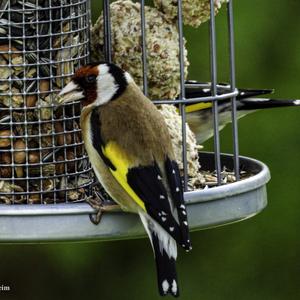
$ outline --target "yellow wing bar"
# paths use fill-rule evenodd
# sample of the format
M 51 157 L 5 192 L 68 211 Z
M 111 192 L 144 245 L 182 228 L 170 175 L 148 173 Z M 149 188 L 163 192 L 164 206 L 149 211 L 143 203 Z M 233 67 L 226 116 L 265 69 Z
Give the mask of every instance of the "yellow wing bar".
M 186 113 L 190 113 L 201 110 L 205 109 L 210 108 L 212 107 L 212 103 L 210 102 L 201 102 L 203 103 L 199 103 L 188 105 L 185 109 Z
M 105 147 L 104 149 L 102 148 L 103 153 L 112 163 L 116 168 L 116 170 L 109 169 L 115 178 L 124 189 L 135 202 L 145 211 L 146 211 L 144 202 L 140 199 L 133 189 L 131 188 L 127 182 L 127 175 L 128 171 L 131 166 L 131 161 L 127 153 L 126 153 L 120 148 L 116 142 L 109 142 Z
M 209 108 L 213 107 L 211 102 L 201 102 L 203 103 L 199 103 L 188 105 L 186 105 L 185 109 L 186 113 L 191 113 L 197 111 L 203 110 Z M 180 112 L 179 108 L 178 107 L 177 110 L 179 114 Z

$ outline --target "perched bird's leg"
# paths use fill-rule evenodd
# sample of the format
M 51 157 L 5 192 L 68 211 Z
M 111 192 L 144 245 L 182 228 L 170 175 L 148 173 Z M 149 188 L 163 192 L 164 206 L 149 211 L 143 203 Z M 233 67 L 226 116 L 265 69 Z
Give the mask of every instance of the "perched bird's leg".
M 90 219 L 93 224 L 97 225 L 100 223 L 102 215 L 105 212 L 120 212 L 121 210 L 120 206 L 116 204 L 104 204 L 105 200 L 101 194 L 97 192 L 95 192 L 96 198 L 94 195 L 86 198 L 86 202 L 93 208 L 96 210 L 96 214 L 90 214 Z

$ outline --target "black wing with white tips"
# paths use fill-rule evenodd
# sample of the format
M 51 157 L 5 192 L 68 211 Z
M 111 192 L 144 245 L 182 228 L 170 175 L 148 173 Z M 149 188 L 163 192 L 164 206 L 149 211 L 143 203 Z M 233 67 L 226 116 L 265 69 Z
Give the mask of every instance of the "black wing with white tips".
M 184 201 L 183 191 L 180 174 L 178 166 L 176 162 L 171 160 L 168 157 L 165 164 L 168 182 L 170 189 L 171 194 L 175 205 L 177 209 L 179 225 L 183 241 L 183 246 L 187 251 L 191 250 L 192 246 L 191 246 L 189 230 L 188 224 L 187 213 Z
M 181 229 L 172 212 L 168 197 L 168 195 L 162 179 L 162 175 L 158 166 L 156 162 L 151 166 L 142 166 L 130 168 L 127 175 L 127 181 L 129 185 L 135 192 L 142 201 L 144 202 L 147 213 L 169 233 L 180 245 L 185 246 L 186 242 L 183 238 Z

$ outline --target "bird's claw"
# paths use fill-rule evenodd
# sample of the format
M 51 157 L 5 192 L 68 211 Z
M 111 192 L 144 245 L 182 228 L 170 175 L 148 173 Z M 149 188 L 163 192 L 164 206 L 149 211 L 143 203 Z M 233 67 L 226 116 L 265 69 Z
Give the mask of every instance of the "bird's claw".
M 94 195 L 86 198 L 86 202 L 94 209 L 96 210 L 96 213 L 94 214 L 90 214 L 89 216 L 90 220 L 93 224 L 97 225 L 100 223 L 103 212 L 105 211 L 102 197 L 97 193 L 94 194 L 96 194 L 96 198 Z
M 108 204 L 104 204 L 105 200 L 100 193 L 96 192 L 95 192 L 93 196 L 90 196 L 86 198 L 86 202 L 94 209 L 96 210 L 96 213 L 94 214 L 90 214 L 89 216 L 90 220 L 93 224 L 97 225 L 100 223 L 102 216 L 104 212 L 109 212 L 120 211 L 120 209 L 119 205 L 114 204 L 112 205 Z

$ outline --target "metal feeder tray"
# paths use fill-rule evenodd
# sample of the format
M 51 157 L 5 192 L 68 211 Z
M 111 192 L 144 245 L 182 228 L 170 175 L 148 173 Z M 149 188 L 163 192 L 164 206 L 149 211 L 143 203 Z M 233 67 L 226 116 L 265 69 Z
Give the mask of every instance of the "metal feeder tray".
M 99 225 L 92 224 L 88 215 L 95 212 L 87 203 L 75 203 L 70 204 L 29 205 L 0 205 L 0 242 L 7 243 L 34 242 L 51 242 L 74 241 L 131 239 L 145 236 L 145 232 L 137 215 L 126 213 L 105 213 Z M 201 230 L 232 223 L 249 218 L 257 214 L 265 208 L 267 204 L 266 184 L 270 178 L 270 173 L 268 167 L 260 161 L 245 157 L 240 157 L 240 163 L 243 168 L 255 175 L 246 179 L 233 183 L 208 189 L 189 192 L 185 193 L 185 199 L 187 206 L 191 231 Z M 207 171 L 209 166 L 214 166 L 214 154 L 204 152 L 200 154 L 202 168 Z M 232 155 L 222 154 L 220 161 L 230 169 L 232 166 Z

